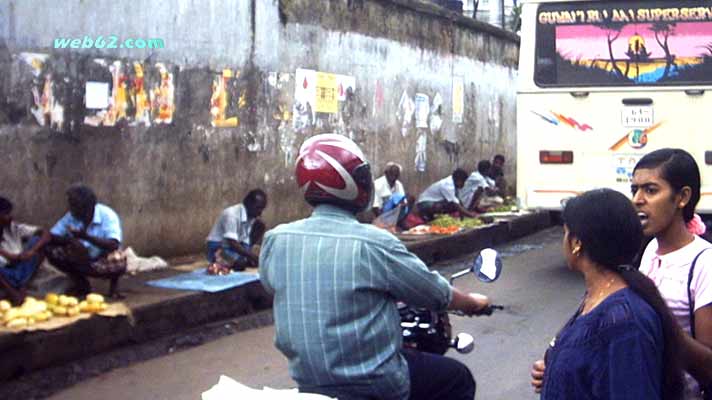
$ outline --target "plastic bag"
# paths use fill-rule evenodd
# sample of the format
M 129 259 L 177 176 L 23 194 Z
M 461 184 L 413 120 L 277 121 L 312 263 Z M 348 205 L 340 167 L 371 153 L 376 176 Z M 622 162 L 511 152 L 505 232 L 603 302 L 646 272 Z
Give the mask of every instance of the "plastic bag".
M 380 228 L 385 229 L 390 231 L 394 231 L 398 222 L 399 217 L 403 206 L 399 204 L 399 205 L 392 209 L 384 212 L 375 219 L 372 224 Z

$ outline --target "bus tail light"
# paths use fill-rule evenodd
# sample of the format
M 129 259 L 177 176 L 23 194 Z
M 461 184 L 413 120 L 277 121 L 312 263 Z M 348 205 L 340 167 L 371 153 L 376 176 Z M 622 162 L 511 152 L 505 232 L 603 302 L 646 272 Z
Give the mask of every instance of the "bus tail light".
M 539 160 L 541 164 L 573 164 L 573 151 L 539 151 Z

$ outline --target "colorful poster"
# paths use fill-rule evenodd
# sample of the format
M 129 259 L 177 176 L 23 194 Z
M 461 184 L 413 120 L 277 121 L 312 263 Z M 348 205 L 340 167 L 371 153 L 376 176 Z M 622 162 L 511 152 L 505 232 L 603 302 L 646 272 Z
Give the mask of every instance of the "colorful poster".
M 430 111 L 429 96 L 425 94 L 421 93 L 417 93 L 415 97 L 415 116 L 416 128 L 428 128 L 428 118 Z
M 315 120 L 315 112 L 314 110 L 316 94 L 316 71 L 304 69 L 297 69 L 295 75 L 295 88 L 293 110 L 292 109 L 293 119 L 293 127 L 296 131 L 300 132 L 312 126 Z
M 352 94 L 356 90 L 355 79 L 353 76 L 338 75 L 334 75 L 336 76 L 337 87 L 338 101 L 345 101 L 347 98 L 347 94 L 350 90 Z
M 452 89 L 453 97 L 452 109 L 453 111 L 453 123 L 463 123 L 464 107 L 464 86 L 463 77 L 455 76 L 453 79 Z
M 338 102 L 339 98 L 337 92 L 337 80 L 336 75 L 322 72 L 316 72 L 316 87 L 315 112 L 334 114 L 338 112 Z
M 173 76 L 162 62 L 155 65 L 158 70 L 160 75 L 160 83 L 156 85 L 150 93 L 152 108 L 154 115 L 154 121 L 159 124 L 164 123 L 171 123 L 174 110 L 174 85 Z
M 236 107 L 230 107 L 236 101 L 237 94 L 233 80 L 239 76 L 239 71 L 234 72 L 230 69 L 224 69 L 221 74 L 216 76 L 212 84 L 211 106 L 210 111 L 212 118 L 211 125 L 215 127 L 237 127 L 239 124 L 238 116 L 234 115 L 236 111 Z
M 31 67 L 34 79 L 31 91 L 33 99 L 33 104 L 30 110 L 35 119 L 40 126 L 48 126 L 58 130 L 62 130 L 64 126 L 64 108 L 57 97 L 55 90 L 56 86 L 51 73 L 47 72 L 42 76 L 45 67 L 45 63 L 48 59 L 49 55 L 37 53 L 20 53 L 20 58 Z

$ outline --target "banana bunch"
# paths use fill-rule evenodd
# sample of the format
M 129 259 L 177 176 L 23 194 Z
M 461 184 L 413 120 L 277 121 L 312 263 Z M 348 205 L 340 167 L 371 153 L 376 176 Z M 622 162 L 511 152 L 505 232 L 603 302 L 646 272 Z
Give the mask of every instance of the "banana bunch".
M 80 311 L 84 313 L 97 313 L 106 309 L 107 305 L 102 295 L 94 293 L 91 293 L 86 296 L 86 299 L 80 302 L 79 307 Z
M 59 295 L 55 293 L 48 293 L 44 299 L 53 315 L 73 317 L 80 313 L 79 302 L 76 297 L 64 295 Z
M 0 312 L 2 316 L 2 323 L 5 327 L 12 328 L 18 328 L 27 326 L 50 319 L 54 315 L 46 302 L 28 296 L 20 307 L 12 307 L 10 303 L 4 300 L 0 302 Z

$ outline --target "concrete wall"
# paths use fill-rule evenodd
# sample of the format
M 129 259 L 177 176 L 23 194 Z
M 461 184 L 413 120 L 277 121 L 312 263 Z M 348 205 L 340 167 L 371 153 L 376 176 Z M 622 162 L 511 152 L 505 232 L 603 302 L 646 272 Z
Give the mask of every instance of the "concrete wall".
M 251 187 L 264 187 L 271 199 L 264 216 L 269 225 L 304 217 L 309 211 L 298 194 L 293 177 L 293 160 L 302 141 L 317 132 L 339 132 L 359 142 L 379 174 L 386 161 L 397 161 L 405 167 L 402 177 L 408 191 L 417 194 L 430 183 L 450 173 L 457 165 L 473 170 L 477 161 L 499 152 L 507 156 L 506 175 L 514 183 L 515 82 L 519 40 L 515 36 L 426 4 L 403 0 L 261 0 L 134 2 L 63 0 L 10 1 L 0 2 L 0 139 L 4 168 L 0 169 L 1 193 L 16 202 L 18 219 L 49 226 L 65 211 L 64 189 L 79 179 L 94 187 L 101 200 L 116 209 L 122 218 L 126 243 L 144 254 L 177 255 L 201 251 L 205 236 L 222 208 L 239 201 Z M 165 48 L 53 49 L 55 37 L 96 38 L 116 35 L 119 45 L 126 38 L 162 38 Z M 108 82 L 110 106 L 103 111 L 85 106 L 85 83 Z M 346 89 L 338 102 L 315 102 L 303 83 L 333 88 L 332 77 Z M 463 82 L 462 122 L 453 122 L 453 82 Z M 224 113 L 219 105 L 221 84 L 228 96 Z M 336 106 L 333 112 L 316 113 L 314 108 Z M 433 106 L 436 98 L 441 100 L 440 110 Z M 424 109 L 423 119 L 412 115 Z

